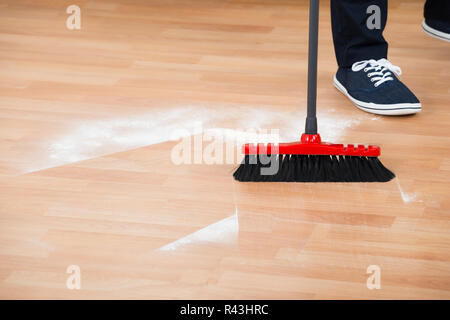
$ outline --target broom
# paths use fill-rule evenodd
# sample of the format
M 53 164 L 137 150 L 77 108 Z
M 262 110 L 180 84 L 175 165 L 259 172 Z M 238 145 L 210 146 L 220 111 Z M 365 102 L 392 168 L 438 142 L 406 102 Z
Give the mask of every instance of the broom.
M 301 137 L 300 142 L 273 144 L 247 144 L 243 146 L 244 159 L 233 175 L 236 180 L 241 181 L 264 182 L 388 182 L 396 176 L 390 171 L 377 159 L 380 154 L 380 147 L 374 146 L 333 144 L 322 142 L 320 136 L 317 132 L 316 104 L 317 84 L 317 60 L 318 38 L 319 0 L 310 0 L 309 33 L 307 113 L 305 132 Z

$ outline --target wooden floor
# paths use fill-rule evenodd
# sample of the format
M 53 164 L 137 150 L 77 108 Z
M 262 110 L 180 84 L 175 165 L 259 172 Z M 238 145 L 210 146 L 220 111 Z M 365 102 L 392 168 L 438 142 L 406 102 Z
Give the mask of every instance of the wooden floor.
M 343 299 L 450 298 L 450 44 L 426 36 L 421 29 L 423 1 L 391 0 L 386 36 L 390 44 L 389 60 L 403 69 L 402 80 L 414 91 L 423 104 L 423 112 L 415 116 L 383 117 L 361 112 L 331 85 L 336 67 L 332 43 L 328 0 L 321 3 L 318 90 L 319 126 L 323 140 L 345 143 L 358 142 L 379 144 L 382 148 L 382 162 L 397 174 L 397 179 L 385 184 L 248 184 L 235 182 L 231 176 L 235 164 L 176 165 L 170 160 L 173 147 L 178 144 L 172 133 L 181 131 L 199 138 L 210 129 L 239 137 L 248 128 L 279 129 L 283 141 L 297 140 L 303 129 L 306 95 L 308 2 L 299 0 L 81 0 L 81 30 L 66 29 L 68 1 L 1 0 L 0 7 L 0 298 L 101 298 L 178 299 L 194 298 Z M 66 289 L 67 266 L 78 265 L 81 271 L 81 290 Z M 366 285 L 369 265 L 379 265 L 381 272 L 381 289 L 369 290 Z

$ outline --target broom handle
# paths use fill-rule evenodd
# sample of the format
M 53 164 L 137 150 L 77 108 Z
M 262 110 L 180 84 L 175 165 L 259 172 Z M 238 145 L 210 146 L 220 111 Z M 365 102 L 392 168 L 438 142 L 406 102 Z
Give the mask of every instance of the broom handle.
M 307 107 L 307 114 L 305 130 L 305 134 L 317 134 L 316 102 L 317 90 L 317 79 L 318 33 L 319 11 L 319 0 L 310 0 L 309 30 L 308 66 L 308 84 Z

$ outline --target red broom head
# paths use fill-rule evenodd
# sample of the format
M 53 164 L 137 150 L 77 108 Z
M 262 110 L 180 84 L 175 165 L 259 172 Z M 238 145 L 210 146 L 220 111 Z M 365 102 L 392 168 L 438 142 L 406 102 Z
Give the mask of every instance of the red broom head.
M 243 153 L 246 155 L 259 155 L 263 154 L 268 155 L 273 155 L 277 154 L 284 155 L 323 155 L 346 156 L 377 157 L 380 155 L 380 147 L 371 145 L 367 146 L 363 145 L 355 145 L 351 144 L 347 145 L 339 144 L 333 144 L 322 142 L 319 134 L 312 135 L 310 134 L 302 134 L 300 142 L 273 144 L 274 143 L 264 144 L 245 144 L 243 147 Z
M 303 134 L 300 142 L 293 143 L 267 144 L 245 144 L 243 150 L 245 156 L 241 164 L 233 175 L 236 180 L 252 182 L 387 182 L 394 178 L 395 174 L 385 167 L 378 158 L 381 149 L 377 146 L 350 145 L 323 143 L 319 135 Z

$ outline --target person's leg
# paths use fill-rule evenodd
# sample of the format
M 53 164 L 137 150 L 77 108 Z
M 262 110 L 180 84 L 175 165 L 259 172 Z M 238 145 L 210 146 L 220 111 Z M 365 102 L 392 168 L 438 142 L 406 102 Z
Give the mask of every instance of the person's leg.
M 387 0 L 331 0 L 331 15 L 333 38 L 337 62 L 340 67 L 349 67 L 355 62 L 364 60 L 373 59 L 378 60 L 382 58 L 387 58 L 388 45 L 383 36 L 383 31 L 385 27 L 387 19 Z
M 425 4 L 424 11 L 424 17 L 423 28 L 426 33 L 432 36 L 443 40 L 450 41 L 450 1 L 446 0 L 427 0 Z
M 395 76 L 401 73 L 400 68 L 393 65 L 387 60 L 388 45 L 383 36 L 383 32 L 387 19 L 387 0 L 331 0 L 332 30 L 336 56 L 339 67 L 334 79 L 334 85 L 359 108 L 367 112 L 386 115 L 397 115 L 418 113 L 421 109 L 421 105 L 416 96 Z

